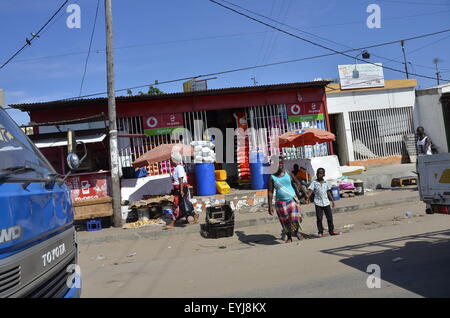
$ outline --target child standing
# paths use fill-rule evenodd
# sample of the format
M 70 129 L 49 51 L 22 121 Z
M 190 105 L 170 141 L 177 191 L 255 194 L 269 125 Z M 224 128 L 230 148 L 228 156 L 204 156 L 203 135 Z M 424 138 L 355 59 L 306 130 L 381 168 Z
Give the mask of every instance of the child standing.
M 317 219 L 318 235 L 319 237 L 323 237 L 323 233 L 324 229 L 322 224 L 323 214 L 327 217 L 328 229 L 330 235 L 339 235 L 339 233 L 334 231 L 334 227 L 331 207 L 334 208 L 335 206 L 331 193 L 331 186 L 328 182 L 324 180 L 325 173 L 325 169 L 319 168 L 317 171 L 317 180 L 314 180 L 309 186 L 307 195 L 309 201 L 312 194 L 314 193 L 314 201 Z

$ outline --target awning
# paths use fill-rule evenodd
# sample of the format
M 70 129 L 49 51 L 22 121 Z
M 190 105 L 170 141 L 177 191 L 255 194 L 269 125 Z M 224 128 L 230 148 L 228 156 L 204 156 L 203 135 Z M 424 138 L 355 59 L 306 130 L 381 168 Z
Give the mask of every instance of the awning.
M 49 138 L 47 139 L 39 140 L 34 142 L 36 146 L 36 147 L 41 148 L 54 147 L 63 146 L 67 146 L 67 139 L 59 138 Z M 101 142 L 106 138 L 106 134 L 94 134 L 96 135 L 78 136 L 77 137 L 77 141 L 80 141 L 84 143 L 94 143 Z

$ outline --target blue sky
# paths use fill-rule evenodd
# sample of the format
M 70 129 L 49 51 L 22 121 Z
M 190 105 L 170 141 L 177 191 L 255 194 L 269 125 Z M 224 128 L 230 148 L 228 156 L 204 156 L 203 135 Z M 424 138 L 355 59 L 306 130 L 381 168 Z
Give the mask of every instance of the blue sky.
M 120 89 L 152 83 L 245 67 L 329 53 L 328 51 L 275 31 L 229 11 L 206 0 L 113 0 L 113 21 L 115 56 L 116 89 Z M 337 50 L 396 40 L 450 28 L 450 0 L 274 0 L 228 0 L 234 3 L 336 43 L 331 43 L 283 26 L 281 28 Z M 0 70 L 0 88 L 4 89 L 7 104 L 45 101 L 78 96 L 97 4 L 97 0 L 70 0 L 68 4 L 77 3 L 81 6 L 81 29 L 70 29 L 65 25 L 68 14 L 64 9 L 41 35 L 7 66 Z M 253 85 L 252 76 L 260 85 L 313 80 L 317 78 L 338 78 L 337 64 L 354 64 L 354 60 L 340 55 L 323 58 L 220 75 L 209 83 L 209 88 L 217 88 Z M 2 42 L 0 57 L 1 64 L 23 45 L 30 32 L 36 32 L 64 1 L 60 0 L 0 0 L 0 31 Z M 450 32 L 407 42 L 405 46 L 411 72 L 435 77 L 433 58 L 440 57 L 441 78 L 450 79 Z M 103 0 L 100 0 L 99 14 L 82 95 L 106 91 L 105 41 Z M 370 62 L 380 62 L 394 68 L 403 69 L 400 43 L 368 50 L 372 55 Z M 368 5 L 373 3 L 381 6 L 381 29 L 369 29 L 366 24 Z M 182 91 L 182 82 L 157 86 L 164 92 Z M 27 115 L 18 111 L 8 111 L 19 124 L 26 124 L 29 120 Z M 403 79 L 406 75 L 385 69 L 385 79 Z M 436 85 L 436 80 L 417 78 L 421 88 Z M 380 57 L 397 60 L 399 62 L 387 62 Z

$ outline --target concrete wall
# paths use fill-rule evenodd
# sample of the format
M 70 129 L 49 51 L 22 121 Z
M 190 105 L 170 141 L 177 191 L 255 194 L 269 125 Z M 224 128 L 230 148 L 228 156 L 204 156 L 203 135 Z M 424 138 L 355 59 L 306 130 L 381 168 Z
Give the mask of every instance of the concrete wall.
M 348 92 L 330 93 L 327 94 L 327 104 L 329 114 L 342 114 L 342 121 L 338 121 L 338 126 L 345 125 L 342 127 L 337 127 L 338 134 L 337 138 L 341 148 L 347 148 L 345 155 L 341 149 L 339 156 L 342 163 L 355 161 L 353 150 L 352 135 L 350 123 L 349 112 L 382 109 L 406 107 L 415 107 L 415 87 L 403 88 L 384 90 L 379 90 L 365 91 L 361 90 Z M 339 132 L 345 132 L 345 136 L 340 136 Z
M 441 102 L 439 100 L 443 92 L 450 91 L 450 83 L 449 85 L 439 88 L 433 88 L 422 90 L 418 90 L 416 93 L 416 105 L 415 116 L 416 114 L 415 127 L 423 126 L 427 135 L 432 139 L 433 143 L 437 146 L 440 153 L 449 152 L 446 135 L 445 127 Z

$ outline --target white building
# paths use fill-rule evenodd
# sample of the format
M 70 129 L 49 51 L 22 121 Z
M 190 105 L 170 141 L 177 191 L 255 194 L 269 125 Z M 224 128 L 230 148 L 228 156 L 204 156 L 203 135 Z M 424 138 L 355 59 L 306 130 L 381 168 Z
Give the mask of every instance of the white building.
M 376 87 L 341 90 L 340 84 L 329 84 L 326 92 L 331 131 L 336 134 L 337 139 L 334 145 L 334 152 L 339 155 L 340 165 L 364 165 L 377 164 L 400 163 L 408 159 L 403 136 L 413 134 L 416 126 L 414 121 L 415 89 L 417 83 L 415 79 L 407 79 L 403 80 L 384 80 L 384 87 Z
M 427 135 L 430 137 L 440 153 L 449 152 L 450 146 L 450 83 L 416 91 L 416 110 L 415 114 L 416 118 L 415 122 L 417 126 L 423 126 Z

